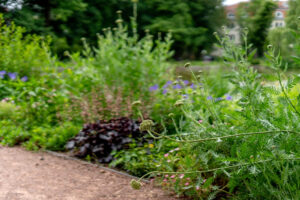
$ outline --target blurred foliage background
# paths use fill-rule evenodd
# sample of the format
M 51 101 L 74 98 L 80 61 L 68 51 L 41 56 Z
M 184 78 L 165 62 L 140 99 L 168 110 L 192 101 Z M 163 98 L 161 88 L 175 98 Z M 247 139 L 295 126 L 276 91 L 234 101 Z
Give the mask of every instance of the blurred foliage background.
M 14 21 L 16 24 L 26 28 L 29 33 L 34 33 L 40 35 L 50 35 L 53 39 L 52 49 L 57 53 L 61 55 L 66 50 L 79 51 L 82 47 L 81 37 L 85 37 L 91 45 L 96 43 L 96 33 L 102 33 L 103 28 L 114 27 L 117 18 L 116 11 L 123 10 L 123 19 L 126 23 L 130 23 L 130 18 L 133 14 L 133 8 L 131 0 L 70 0 L 66 1 L 54 0 L 0 0 L 0 11 L 4 13 L 4 16 L 7 21 Z M 152 34 L 157 36 L 159 34 L 165 35 L 167 32 L 172 31 L 174 40 L 173 48 L 176 52 L 175 56 L 180 57 L 193 58 L 199 56 L 203 49 L 211 49 L 212 45 L 215 41 L 213 34 L 225 21 L 224 9 L 222 5 L 222 0 L 153 0 L 149 1 L 145 0 L 140 0 L 138 4 L 138 13 L 137 24 L 139 24 L 138 31 L 141 37 L 145 35 L 145 30 L 149 29 Z

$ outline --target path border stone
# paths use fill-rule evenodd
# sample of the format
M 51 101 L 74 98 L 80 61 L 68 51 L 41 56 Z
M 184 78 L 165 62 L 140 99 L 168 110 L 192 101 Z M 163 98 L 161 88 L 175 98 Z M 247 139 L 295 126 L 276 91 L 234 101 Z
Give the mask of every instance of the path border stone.
M 150 181 L 145 179 L 140 179 L 140 178 L 129 174 L 125 172 L 120 171 L 107 167 L 104 166 L 99 163 L 93 163 L 86 161 L 83 160 L 78 158 L 66 155 L 65 154 L 52 151 L 48 150 L 42 150 L 42 151 L 54 156 L 62 158 L 69 160 L 73 160 L 83 163 L 81 164 L 85 164 L 97 167 L 98 168 L 112 172 L 117 174 L 131 178 L 137 180 L 139 180 L 145 183 L 150 183 Z

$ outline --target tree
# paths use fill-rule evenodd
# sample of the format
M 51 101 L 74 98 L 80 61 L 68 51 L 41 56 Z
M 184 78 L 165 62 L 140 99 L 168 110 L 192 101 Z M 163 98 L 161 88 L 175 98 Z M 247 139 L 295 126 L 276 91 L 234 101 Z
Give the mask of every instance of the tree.
M 241 4 L 241 6 L 238 11 L 238 19 L 239 25 L 243 28 L 247 27 L 249 31 L 248 39 L 251 44 L 257 49 L 257 55 L 259 56 L 263 56 L 264 51 L 264 47 L 267 39 L 269 29 L 273 19 L 273 13 L 275 10 L 277 6 L 275 3 L 269 0 L 253 0 L 249 2 L 251 3 L 245 4 Z
M 297 29 L 299 23 L 300 11 L 300 0 L 290 0 L 289 3 L 289 11 L 288 11 L 286 19 L 286 23 L 287 27 L 292 29 L 295 30 Z
M 77 50 L 81 48 L 81 38 L 84 37 L 91 43 L 96 43 L 96 34 L 101 32 L 103 28 L 114 27 L 117 18 L 116 11 L 123 10 L 123 20 L 129 25 L 133 9 L 131 0 L 70 0 L 66 1 L 58 0 L 24 0 L 20 9 L 12 9 L 5 14 L 5 18 L 14 21 L 18 25 L 24 26 L 31 33 L 35 33 L 43 35 L 51 35 L 53 38 L 53 47 L 55 51 L 61 53 L 65 50 Z M 140 0 L 138 3 L 138 30 L 140 37 L 145 34 L 145 29 L 149 29 L 153 35 L 164 34 L 172 30 L 175 41 L 173 47 L 176 52 L 177 57 L 197 56 L 204 49 L 209 49 L 214 41 L 213 33 L 223 24 L 225 19 L 222 4 L 222 0 L 159 0 Z M 4 6 L 14 1 L 17 2 L 20 0 L 0 0 Z
M 189 55 L 196 58 L 203 49 L 209 49 L 214 41 L 213 31 L 214 32 L 219 29 L 219 27 L 225 23 L 224 10 L 222 4 L 222 0 L 217 0 L 213 1 L 207 0 L 154 0 L 150 1 L 143 1 L 142 6 L 144 7 L 141 13 L 144 13 L 140 16 L 143 26 L 144 27 L 149 29 L 154 33 L 160 32 L 165 33 L 171 30 L 175 41 L 173 47 L 176 51 L 177 58 L 180 55 L 186 57 Z

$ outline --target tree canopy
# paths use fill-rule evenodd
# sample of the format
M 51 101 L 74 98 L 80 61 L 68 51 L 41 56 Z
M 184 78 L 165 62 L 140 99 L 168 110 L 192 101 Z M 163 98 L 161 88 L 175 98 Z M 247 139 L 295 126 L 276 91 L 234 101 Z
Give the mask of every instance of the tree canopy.
M 271 25 L 273 18 L 274 18 L 273 13 L 277 6 L 275 3 L 269 0 L 251 0 L 250 3 L 245 3 L 240 6 L 238 10 L 238 21 L 239 25 L 243 28 L 248 28 L 249 32 L 248 39 L 249 43 L 253 44 L 254 48 L 256 48 L 258 56 L 262 56 L 264 51 L 264 47 L 267 39 L 269 29 Z
M 101 32 L 103 28 L 114 27 L 117 18 L 116 11 L 123 10 L 123 20 L 128 24 L 133 12 L 132 0 L 70 0 L 66 1 L 54 0 L 23 0 L 21 7 L 19 0 L 0 0 L 0 11 L 4 13 L 6 20 L 12 20 L 18 25 L 24 26 L 30 33 L 36 33 L 42 35 L 51 35 L 53 39 L 53 47 L 56 52 L 60 53 L 65 50 L 77 50 L 81 48 L 81 38 L 85 37 L 90 43 L 96 43 L 96 34 Z M 149 29 L 154 36 L 160 33 L 163 35 L 169 31 L 173 32 L 174 42 L 173 49 L 176 50 L 177 57 L 190 57 L 197 56 L 204 49 L 209 50 L 215 40 L 212 33 L 216 31 L 224 22 L 225 18 L 222 3 L 223 0 L 166 0 L 140 0 L 138 3 L 138 31 L 140 35 L 144 35 L 145 29 Z M 19 6 L 11 6 L 18 4 Z
M 287 15 L 286 20 L 287 27 L 292 29 L 295 30 L 297 29 L 299 23 L 300 11 L 300 0 L 290 0 L 289 3 L 289 10 Z

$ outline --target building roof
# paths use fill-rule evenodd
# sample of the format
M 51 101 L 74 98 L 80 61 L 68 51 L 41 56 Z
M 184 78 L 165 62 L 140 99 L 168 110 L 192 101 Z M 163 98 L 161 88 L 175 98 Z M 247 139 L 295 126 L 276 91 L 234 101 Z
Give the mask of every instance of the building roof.
M 241 3 L 232 4 L 234 5 L 225 6 L 225 11 L 227 15 L 230 13 L 236 14 L 237 10 L 238 9 L 240 5 L 244 4 L 248 4 L 250 2 L 239 2 Z M 275 12 L 277 11 L 281 11 L 282 12 L 284 17 L 286 16 L 288 8 L 288 1 L 274 1 L 277 3 L 278 7 Z

